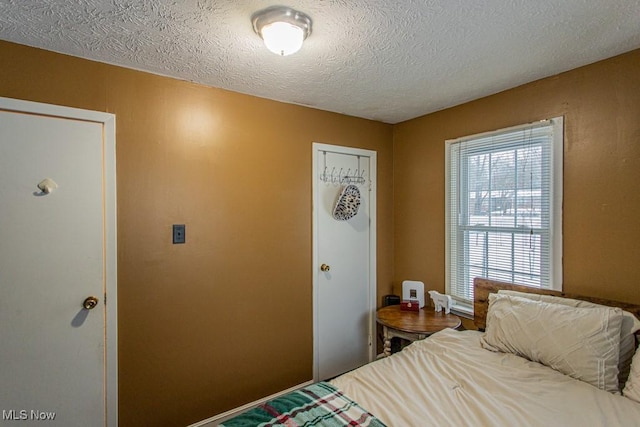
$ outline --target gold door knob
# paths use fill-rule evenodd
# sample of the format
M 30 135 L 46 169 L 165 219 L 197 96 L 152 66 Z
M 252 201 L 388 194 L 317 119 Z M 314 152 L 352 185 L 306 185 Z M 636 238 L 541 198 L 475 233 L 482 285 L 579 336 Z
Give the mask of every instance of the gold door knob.
M 322 272 L 328 272 L 330 270 L 330 266 L 326 264 L 322 264 L 320 268 Z
M 90 296 L 85 299 L 83 303 L 83 308 L 89 310 L 90 310 L 96 307 L 98 303 L 98 298 L 94 297 L 95 296 Z

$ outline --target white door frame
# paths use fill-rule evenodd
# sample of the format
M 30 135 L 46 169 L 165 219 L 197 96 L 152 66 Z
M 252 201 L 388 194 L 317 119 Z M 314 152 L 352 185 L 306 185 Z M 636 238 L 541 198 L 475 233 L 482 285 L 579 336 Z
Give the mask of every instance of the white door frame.
M 318 273 L 320 266 L 318 243 L 318 226 L 317 203 L 319 178 L 322 171 L 318 170 L 318 163 L 320 153 L 325 151 L 366 157 L 370 157 L 369 176 L 371 190 L 369 200 L 370 209 L 369 240 L 369 314 L 369 361 L 373 361 L 376 353 L 376 323 L 375 316 L 377 292 L 376 267 L 377 246 L 376 242 L 377 206 L 376 199 L 377 185 L 377 151 L 313 142 L 312 147 L 312 212 L 313 216 L 312 225 L 312 233 L 313 251 L 312 260 L 313 294 L 313 378 L 316 383 L 319 379 L 319 349 L 318 318 L 319 314 L 318 301 Z
M 105 276 L 104 280 L 106 312 L 105 349 L 105 367 L 106 425 L 110 427 L 116 427 L 118 423 L 118 379 L 117 362 L 118 358 L 117 345 L 117 257 L 116 224 L 116 178 L 115 135 L 115 115 L 107 113 L 8 98 L 0 97 L 0 109 L 7 111 L 100 123 L 103 127 L 103 136 L 104 206 L 105 210 L 104 214 Z

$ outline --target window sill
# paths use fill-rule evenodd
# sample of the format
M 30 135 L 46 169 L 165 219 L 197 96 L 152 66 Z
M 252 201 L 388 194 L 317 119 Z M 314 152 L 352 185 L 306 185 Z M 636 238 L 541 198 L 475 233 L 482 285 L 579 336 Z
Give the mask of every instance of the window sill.
M 473 308 L 460 305 L 456 305 L 452 307 L 451 308 L 451 312 L 456 315 L 464 318 L 473 320 L 474 319 L 474 315 Z

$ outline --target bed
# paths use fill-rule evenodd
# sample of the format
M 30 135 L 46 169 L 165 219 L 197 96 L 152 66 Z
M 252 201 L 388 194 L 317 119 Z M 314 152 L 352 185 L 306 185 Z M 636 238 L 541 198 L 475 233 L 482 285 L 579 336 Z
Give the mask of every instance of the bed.
M 311 386 L 323 390 L 324 396 L 313 391 L 312 405 L 302 398 L 306 390 L 298 390 L 295 398 L 288 395 L 281 399 L 295 401 L 289 407 L 282 402 L 270 402 L 227 422 L 224 426 L 257 425 L 301 425 L 426 426 L 435 425 L 475 426 L 640 426 L 640 356 L 634 356 L 640 325 L 640 306 L 537 289 L 483 279 L 475 279 L 474 321 L 479 330 L 458 331 L 446 329 L 424 340 L 415 342 L 392 356 L 380 359 L 329 381 Z M 328 411 L 317 411 L 323 405 L 328 407 Z

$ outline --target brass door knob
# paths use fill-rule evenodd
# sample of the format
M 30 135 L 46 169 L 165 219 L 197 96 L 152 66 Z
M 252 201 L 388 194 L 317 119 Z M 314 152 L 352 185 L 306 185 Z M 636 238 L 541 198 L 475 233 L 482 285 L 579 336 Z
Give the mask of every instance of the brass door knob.
M 83 308 L 89 310 L 90 310 L 96 307 L 98 303 L 99 299 L 93 296 L 90 296 L 85 299 L 83 303 Z
M 330 266 L 326 264 L 322 264 L 320 268 L 322 272 L 328 272 L 330 270 Z

